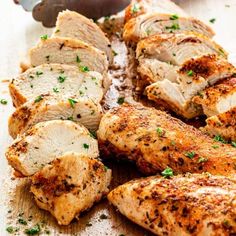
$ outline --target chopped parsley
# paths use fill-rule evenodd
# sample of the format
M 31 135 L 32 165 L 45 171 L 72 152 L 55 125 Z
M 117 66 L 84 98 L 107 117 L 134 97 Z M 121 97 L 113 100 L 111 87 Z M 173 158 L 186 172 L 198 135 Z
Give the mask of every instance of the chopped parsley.
M 35 235 L 40 233 L 41 229 L 39 224 L 36 224 L 36 225 L 32 227 L 25 230 L 24 232 L 28 235 Z
M 60 75 L 57 79 L 59 83 L 63 83 L 66 79 L 66 76 Z
M 106 166 L 104 166 L 104 170 L 107 171 L 109 168 Z
M 125 99 L 124 97 L 120 97 L 117 99 L 117 103 L 120 104 L 120 105 L 124 103 Z
M 69 98 L 68 100 L 70 104 L 70 105 L 73 109 L 74 107 L 77 102 L 76 100 Z
M 95 139 L 97 138 L 96 131 L 94 131 L 90 130 L 89 133 L 90 131 L 90 136 Z
M 202 163 L 207 161 L 209 159 L 202 157 L 201 157 L 198 159 L 198 163 Z
M 219 148 L 219 145 L 212 145 L 212 148 L 216 149 Z
M 113 56 L 117 56 L 118 54 L 116 51 L 112 50 Z
M 57 33 L 61 32 L 60 31 L 60 29 L 58 29 L 54 32 Z
M 104 19 L 104 21 L 109 21 L 110 17 L 111 16 L 105 16 Z
M 10 234 L 12 234 L 20 230 L 19 229 L 19 228 L 11 226 L 8 226 L 6 229 L 6 231 Z
M 89 145 L 85 143 L 83 145 L 84 149 L 89 149 Z
M 40 102 L 43 98 L 40 94 L 39 97 L 38 95 L 34 101 L 35 103 Z
M 168 178 L 174 175 L 173 172 L 173 170 L 169 167 L 168 167 L 163 171 L 162 170 L 161 174 L 164 178 Z
M 95 80 L 96 80 L 96 77 L 93 77 L 90 79 Z
M 193 150 L 192 152 L 188 152 L 184 155 L 190 158 L 191 159 L 193 159 L 195 155 L 195 152 Z
M 176 20 L 180 17 L 178 15 L 174 14 L 171 16 L 170 15 L 170 20 Z
M 19 223 L 23 225 L 27 225 L 27 221 L 22 218 L 19 218 L 18 220 L 18 224 Z
M 77 55 L 76 60 L 77 63 L 80 63 L 81 61 L 80 57 Z
M 140 9 L 140 8 L 138 4 L 136 3 L 135 3 L 132 8 L 131 11 L 132 14 L 136 13 L 141 10 Z
M 233 142 L 232 140 L 231 145 L 236 148 L 236 142 L 234 140 Z
M 146 31 L 147 36 L 149 36 L 150 35 L 152 30 L 151 30 L 149 27 Z
M 161 136 L 159 137 L 163 136 L 163 132 L 164 133 L 162 128 L 158 127 L 156 130 L 158 134 L 158 136 Z
M 43 74 L 44 73 L 40 71 L 36 71 L 36 75 L 39 76 Z
M 66 119 L 72 121 L 73 121 L 73 117 L 71 116 Z
M 209 22 L 213 24 L 214 22 L 215 24 L 216 19 L 214 18 L 210 19 Z
M 86 66 L 80 66 L 80 70 L 83 72 L 89 72 L 90 71 L 88 67 Z
M 202 98 L 204 97 L 203 92 L 198 92 L 197 95 Z
M 43 40 L 47 40 L 48 39 L 48 35 L 46 33 L 44 36 L 43 34 L 40 38 Z
M 215 141 L 221 142 L 225 144 L 227 143 L 227 141 L 223 139 L 220 135 L 216 135 L 214 138 L 214 142 Z
M 7 105 L 7 103 L 8 103 L 6 99 L 1 99 L 0 102 L 2 105 Z
M 59 89 L 55 87 L 53 88 L 53 92 L 58 93 L 59 91 Z
M 175 23 L 173 24 L 171 25 L 173 26 L 166 26 L 165 28 L 168 30 L 179 30 L 180 28 L 179 24 Z
M 195 73 L 191 70 L 190 69 L 187 73 L 188 76 L 193 76 L 194 74 Z

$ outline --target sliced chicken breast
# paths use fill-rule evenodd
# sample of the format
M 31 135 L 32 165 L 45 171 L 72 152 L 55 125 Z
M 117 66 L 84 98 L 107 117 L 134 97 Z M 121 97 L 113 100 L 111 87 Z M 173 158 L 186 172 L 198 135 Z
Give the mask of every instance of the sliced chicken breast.
M 156 13 L 148 14 L 148 13 L 136 17 L 130 20 L 125 24 L 123 37 L 126 42 L 132 42 L 136 43 L 142 39 L 155 34 L 172 33 L 195 32 L 205 35 L 210 38 L 214 36 L 214 33 L 211 28 L 200 21 L 191 17 L 179 17 L 176 19 L 172 19 L 172 14 L 162 14 Z
M 181 236 L 205 236 L 234 235 L 236 231 L 235 215 L 236 213 L 235 207 L 236 195 L 236 182 L 234 177 L 216 176 L 206 174 L 193 174 L 179 175 L 169 179 L 156 176 L 134 180 L 119 186 L 109 193 L 108 198 L 111 203 L 118 208 L 121 213 L 134 222 L 158 235 Z
M 48 38 L 50 39 L 41 40 L 38 45 L 30 50 L 30 59 L 32 67 L 48 63 L 55 63 L 75 65 L 79 67 L 82 72 L 92 71 L 96 71 L 102 74 L 106 74 L 108 67 L 108 62 L 105 53 L 94 47 L 89 45 L 84 42 L 78 40 L 66 38 L 58 37 Z
M 208 116 L 208 117 L 220 114 L 230 110 L 230 109 L 235 107 L 236 105 L 236 80 L 235 76 L 224 80 L 219 82 L 213 86 L 206 89 L 192 100 L 195 102 L 203 107 L 204 114 Z
M 229 111 L 213 116 L 210 117 L 206 119 L 206 126 L 202 129 L 205 131 L 209 134 L 213 136 L 219 136 L 227 140 L 234 141 L 236 141 L 236 107 L 234 107 L 229 110 Z
M 154 35 L 142 40 L 137 44 L 136 55 L 137 59 L 144 58 L 154 58 L 159 60 L 159 61 L 172 63 L 170 64 L 180 66 L 186 61 L 190 59 L 195 57 L 199 57 L 203 55 L 212 54 L 216 54 L 227 58 L 227 52 L 223 51 L 225 50 L 217 44 L 211 39 L 201 34 L 193 33 L 185 32 L 187 33 L 175 34 L 166 34 Z
M 10 116 L 8 124 L 9 133 L 14 139 L 19 134 L 21 134 L 30 128 L 34 125 L 40 122 L 48 121 L 53 120 L 70 120 L 83 125 L 90 130 L 94 131 L 98 129 L 99 123 L 102 116 L 102 108 L 99 103 L 95 103 L 92 99 L 81 97 L 82 98 L 74 97 L 61 97 L 46 95 L 42 95 L 37 98 L 28 102 L 16 109 L 14 113 Z
M 67 10 L 60 13 L 59 13 L 56 24 L 56 27 L 52 36 L 53 37 L 64 37 L 81 40 L 82 41 L 101 50 L 101 51 L 105 52 L 110 62 L 112 62 L 113 58 L 112 50 L 111 48 L 111 44 L 109 40 L 105 35 L 103 31 L 91 20 L 76 12 Z
M 181 90 L 181 88 L 179 84 L 172 82 L 167 79 L 164 79 L 164 80 L 156 82 L 150 85 L 146 88 L 146 92 L 148 99 L 153 101 L 157 103 L 158 104 L 163 106 L 169 110 L 173 111 L 177 114 L 178 114 L 188 119 L 189 119 L 193 118 L 202 114 L 202 110 L 200 106 L 196 104 L 192 103 L 191 99 L 186 99 L 183 94 Z
M 173 18 L 177 16 L 187 16 L 187 14 L 177 5 L 173 2 L 169 0 L 132 0 L 129 6 L 126 8 L 125 13 L 125 21 L 131 20 L 130 19 L 138 16 L 139 15 L 147 13 L 153 13 L 155 12 L 160 13 L 164 13 L 173 14 Z
M 75 152 L 81 154 L 87 155 L 92 158 L 97 158 L 99 154 L 97 140 L 93 138 L 87 129 L 83 126 L 70 121 L 52 120 L 54 121 L 42 122 L 37 124 L 23 134 L 18 136 L 7 150 L 6 152 L 6 156 L 9 163 L 15 170 L 19 172 L 24 176 L 28 176 L 32 175 L 38 171 L 47 164 L 67 152 Z
M 69 153 L 55 159 L 52 163 L 47 165 L 32 177 L 32 182 L 31 191 L 34 195 L 35 201 L 39 207 L 50 212 L 57 220 L 60 225 L 68 225 L 74 218 L 79 216 L 81 212 L 85 211 L 91 208 L 94 203 L 99 201 L 102 197 L 108 193 L 109 189 L 108 189 L 111 179 L 111 170 L 106 168 L 100 161 L 91 158 L 85 154 Z
M 235 168 L 236 162 L 236 149 L 229 145 L 218 142 L 205 135 L 199 130 L 180 121 L 161 111 L 139 105 L 135 106 L 133 105 L 123 104 L 123 105 L 111 110 L 104 115 L 101 121 L 98 132 L 99 148 L 103 155 L 101 156 L 106 156 L 110 154 L 114 159 L 114 156 L 127 157 L 127 159 L 133 160 L 141 171 L 146 174 L 154 174 L 163 171 L 168 167 L 172 168 L 175 173 L 198 172 L 196 173 L 208 172 L 212 174 L 229 175 L 236 172 Z M 213 148 L 215 144 L 219 145 L 218 149 Z
M 103 87 L 102 89 L 103 78 L 101 74 L 97 72 L 90 71 L 85 73 L 81 71 L 78 67 L 74 66 L 58 64 L 45 64 L 27 70 L 27 71 L 17 77 L 13 79 L 9 86 L 10 93 L 13 101 L 13 104 L 17 107 L 30 100 L 34 100 L 39 96 L 43 94 L 53 94 L 54 96 L 63 97 L 61 96 L 70 97 L 76 95 L 79 97 L 88 97 L 97 102 L 101 102 L 103 95 Z

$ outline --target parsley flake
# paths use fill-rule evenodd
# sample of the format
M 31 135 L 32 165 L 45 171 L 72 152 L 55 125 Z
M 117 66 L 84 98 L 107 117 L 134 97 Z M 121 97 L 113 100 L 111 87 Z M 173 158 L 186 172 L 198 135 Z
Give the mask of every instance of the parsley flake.
M 172 26 L 166 26 L 165 28 L 168 30 L 179 30 L 180 28 L 179 24 L 175 23 L 175 24 L 170 25 Z
M 228 142 L 224 140 L 220 135 L 216 135 L 214 138 L 214 142 L 215 141 L 221 142 L 225 144 Z
M 231 145 L 236 148 L 236 142 L 234 140 L 233 142 L 232 140 Z
M 83 146 L 85 149 L 89 149 L 89 145 L 85 143 L 84 142 Z
M 80 66 L 81 73 L 82 72 L 89 72 L 90 71 L 88 67 L 86 66 Z
M 124 97 L 120 97 L 117 99 L 117 103 L 120 104 L 120 105 L 124 103 L 125 99 Z
M 194 74 L 195 73 L 191 70 L 190 69 L 187 73 L 188 76 L 193 76 Z
M 40 94 L 39 97 L 38 95 L 34 101 L 35 103 L 40 102 L 43 98 Z
M 76 60 L 77 63 L 80 63 L 81 61 L 80 57 L 77 55 Z
M 71 107 L 74 108 L 75 104 L 78 103 L 76 100 L 69 98 L 68 100 L 69 102 Z
M 158 134 L 158 136 L 161 136 L 159 137 L 163 136 L 163 132 L 164 133 L 162 128 L 158 127 L 156 130 Z
M 60 75 L 57 79 L 59 83 L 63 83 L 66 79 L 66 76 Z
M 47 40 L 48 39 L 48 35 L 46 33 L 44 36 L 43 34 L 40 38 L 43 40 Z
M 198 159 L 198 163 L 202 163 L 208 161 L 208 159 L 203 157 L 201 157 Z
M 24 232 L 28 235 L 35 235 L 40 233 L 41 229 L 39 224 L 36 224 L 36 225 L 32 227 L 25 230 Z
M 162 170 L 161 174 L 164 178 L 168 178 L 174 175 L 173 172 L 173 170 L 169 167 L 168 167 L 163 171 Z
M 53 92 L 58 93 L 59 91 L 59 89 L 55 87 L 54 89 L 53 87 Z
M 213 24 L 214 22 L 215 24 L 216 19 L 214 18 L 210 19 L 209 22 Z
M 190 158 L 191 159 L 193 159 L 195 155 L 195 152 L 193 150 L 192 152 L 188 152 L 184 155 Z
M 170 15 L 170 20 L 176 20 L 180 17 L 178 15 L 174 14 L 171 16 Z
M 138 4 L 136 3 L 135 3 L 132 8 L 131 11 L 132 14 L 136 13 L 141 10 L 140 9 L 140 8 Z
M 6 99 L 1 99 L 0 102 L 2 105 L 7 105 L 7 103 L 8 103 Z

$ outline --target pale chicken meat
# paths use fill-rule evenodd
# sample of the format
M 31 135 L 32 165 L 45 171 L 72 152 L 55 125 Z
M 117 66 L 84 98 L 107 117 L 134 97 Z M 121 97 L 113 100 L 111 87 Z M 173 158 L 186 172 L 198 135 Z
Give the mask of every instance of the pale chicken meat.
M 67 10 L 60 13 L 59 13 L 56 24 L 56 27 L 52 36 L 53 37 L 65 37 L 80 40 L 105 52 L 110 62 L 112 62 L 113 58 L 113 52 L 112 54 L 111 44 L 109 40 L 105 35 L 103 31 L 100 29 L 98 25 L 93 22 L 93 20 L 91 20 L 76 12 Z
M 184 123 L 177 119 L 172 117 L 164 112 L 150 108 L 145 107 L 141 105 L 133 105 L 123 104 L 122 106 L 112 109 L 104 115 L 101 121 L 98 132 L 97 132 L 100 150 L 104 156 L 109 155 L 114 158 L 115 154 L 118 158 L 124 156 L 128 159 L 133 160 L 141 171 L 146 174 L 154 174 L 162 171 L 168 167 L 172 168 L 174 173 L 197 172 L 197 173 L 208 172 L 212 174 L 229 175 L 236 172 L 235 168 L 236 162 L 236 149 L 229 145 L 218 142 L 214 140 L 197 129 Z M 219 145 L 218 149 L 213 148 L 215 144 Z
M 223 113 L 216 115 L 210 117 L 206 119 L 206 126 L 202 129 L 210 135 L 213 136 L 219 136 L 226 140 L 230 140 L 234 142 L 236 141 L 236 106 Z
M 18 134 L 22 134 L 23 133 L 34 125 L 40 122 L 48 121 L 53 120 L 70 120 L 76 123 L 84 125 L 87 128 L 92 131 L 97 130 L 103 113 L 101 104 L 97 103 L 92 99 L 84 97 L 78 97 L 73 96 L 69 97 L 61 97 L 49 95 L 41 95 L 34 100 L 31 100 L 16 109 L 10 117 L 8 122 L 8 126 L 9 134 L 14 138 L 16 138 Z
M 106 168 L 99 160 L 91 159 L 89 155 L 74 153 L 68 153 L 56 158 L 52 163 L 47 165 L 34 175 L 32 179 L 31 191 L 34 195 L 34 199 L 39 207 L 50 212 L 56 219 L 60 225 L 68 225 L 75 217 L 78 218 L 80 213 L 89 209 L 104 196 L 108 193 L 109 189 L 108 189 L 111 179 L 111 170 Z
M 30 50 L 30 62 L 33 67 L 47 63 L 51 63 L 68 64 L 78 66 L 83 72 L 90 71 L 96 71 L 102 74 L 106 74 L 108 69 L 108 61 L 105 53 L 98 49 L 94 47 L 89 45 L 82 41 L 68 38 L 56 37 L 52 37 L 54 38 L 49 38 L 44 40 L 42 39 L 35 47 Z
M 146 88 L 146 93 L 148 98 L 156 102 L 162 101 L 166 108 L 167 108 L 186 118 L 192 118 L 201 114 L 202 112 L 201 106 L 192 102 L 193 97 L 198 94 L 203 90 L 208 87 L 223 79 L 233 75 L 235 73 L 235 69 L 233 65 L 229 63 L 226 59 L 217 56 L 214 54 L 212 55 L 205 55 L 187 60 L 182 66 L 177 68 L 170 65 L 168 72 L 162 74 L 167 77 L 161 77 L 159 72 L 158 80 L 160 81 L 155 82 L 153 77 L 153 83 Z M 170 71 L 172 68 L 172 74 Z M 176 76 L 174 81 L 174 75 Z
M 230 109 L 235 107 L 236 105 L 236 78 L 233 76 L 229 78 L 219 82 L 213 86 L 206 89 L 199 94 L 193 99 L 195 103 L 200 104 L 203 108 L 204 114 L 208 116 L 208 117 L 220 114 L 230 110 Z
M 196 32 L 205 35 L 210 38 L 214 36 L 214 33 L 211 28 L 200 21 L 191 17 L 178 17 L 173 19 L 171 14 L 162 14 L 156 13 L 148 14 L 148 13 L 136 17 L 130 20 L 125 24 L 124 29 L 123 37 L 126 42 L 135 43 L 141 40 L 152 35 L 166 33 L 175 33 L 192 32 Z
M 173 14 L 172 18 L 173 17 L 180 16 L 187 16 L 187 14 L 177 5 L 172 1 L 168 0 L 132 0 L 128 7 L 126 8 L 125 13 L 125 21 L 131 20 L 130 19 L 138 16 L 139 15 L 147 13 L 151 13 L 155 12 L 160 13 L 166 13 Z
M 87 155 L 92 158 L 97 158 L 99 154 L 97 140 L 93 138 L 89 131 L 83 126 L 70 121 L 53 120 L 53 121 L 42 122 L 37 124 L 23 134 L 18 136 L 8 148 L 6 151 L 6 155 L 8 162 L 16 171 L 20 173 L 24 176 L 30 176 L 38 171 L 47 164 L 67 152 L 74 152 L 82 154 Z
M 236 215 L 235 205 L 236 199 L 236 183 L 235 176 L 226 177 L 224 176 L 214 176 L 207 173 L 203 174 L 188 174 L 175 176 L 169 179 L 156 176 L 134 180 L 119 186 L 109 193 L 108 198 L 111 203 L 124 215 L 129 219 L 157 235 L 180 236 L 224 236 L 235 235 L 236 231 L 235 215 Z
M 80 97 L 88 97 L 92 99 L 98 103 L 102 100 L 104 91 L 103 90 L 103 78 L 101 74 L 97 72 L 90 71 L 86 72 L 82 72 L 77 66 L 73 66 L 60 64 L 45 64 L 29 69 L 12 80 L 9 86 L 9 90 L 14 104 L 17 108 L 18 107 L 28 101 L 36 99 L 39 96 L 45 94 L 52 94 L 55 96 L 61 97 L 63 96 L 68 98 L 76 95 Z

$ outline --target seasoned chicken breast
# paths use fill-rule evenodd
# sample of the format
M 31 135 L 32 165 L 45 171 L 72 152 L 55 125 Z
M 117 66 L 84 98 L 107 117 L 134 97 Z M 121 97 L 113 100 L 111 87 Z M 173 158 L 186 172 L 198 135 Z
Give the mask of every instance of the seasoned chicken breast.
M 13 104 L 17 107 L 30 100 L 34 100 L 39 96 L 45 94 L 52 94 L 59 97 L 69 97 L 73 96 L 84 97 L 88 97 L 97 102 L 101 102 L 103 95 L 103 90 L 102 86 L 103 82 L 103 78 L 101 74 L 97 72 L 90 71 L 86 72 L 82 72 L 77 66 L 64 65 L 60 64 L 45 64 L 30 69 L 13 79 L 9 86 L 9 90 L 13 101 Z
M 37 205 L 41 208 L 50 212 L 57 220 L 60 225 L 68 225 L 72 221 L 74 217 L 78 217 L 80 213 L 91 208 L 94 203 L 99 201 L 102 197 L 108 193 L 109 189 L 108 189 L 111 179 L 111 170 L 106 168 L 100 161 L 91 158 L 85 154 L 69 153 L 59 157 L 36 173 L 32 178 L 32 182 L 31 191 L 34 195 Z
M 227 140 L 236 141 L 236 106 L 226 112 L 213 116 L 210 117 L 206 119 L 206 126 L 202 129 L 205 131 L 209 134 L 213 136 L 219 136 Z
M 105 53 L 94 47 L 89 45 L 84 42 L 78 40 L 66 38 L 58 37 L 48 38 L 50 39 L 41 40 L 38 45 L 30 50 L 30 59 L 32 67 L 48 63 L 55 63 L 75 65 L 79 67 L 82 72 L 92 71 L 96 71 L 102 74 L 106 74 L 108 67 L 108 62 Z
M 191 17 L 179 17 L 171 18 L 174 17 L 170 14 L 162 14 L 156 13 L 148 14 L 148 13 L 136 17 L 130 20 L 125 24 L 124 29 L 123 37 L 126 42 L 132 42 L 136 43 L 140 40 L 147 37 L 155 34 L 172 33 L 195 32 L 205 35 L 210 38 L 214 36 L 214 33 L 211 28 L 200 21 Z
M 62 97 L 47 95 L 41 95 L 34 100 L 31 100 L 23 105 L 17 108 L 13 114 L 9 117 L 8 126 L 9 133 L 14 139 L 19 134 L 21 134 L 30 128 L 34 125 L 40 122 L 48 121 L 53 120 L 71 120 L 79 124 L 83 125 L 90 130 L 94 131 L 98 129 L 99 122 L 102 116 L 102 108 L 100 104 L 95 102 L 91 98 L 75 97 Z
M 187 14 L 177 5 L 173 2 L 169 0 L 132 0 L 129 6 L 126 8 L 125 13 L 125 21 L 131 20 L 130 19 L 138 16 L 139 15 L 147 13 L 153 13 L 155 12 L 160 13 L 164 13 L 173 14 L 173 18 L 177 16 L 187 16 Z
M 139 105 L 133 105 L 123 104 L 123 105 L 113 109 L 106 113 L 102 119 L 97 133 L 98 137 L 100 151 L 105 155 L 111 154 L 112 157 L 117 156 L 124 156 L 128 159 L 133 160 L 141 171 L 147 174 L 154 174 L 162 171 L 167 167 L 173 168 L 174 173 L 196 172 L 198 173 L 207 172 L 213 174 L 228 175 L 236 172 L 235 168 L 236 162 L 236 149 L 228 145 L 215 141 L 197 129 L 184 123 L 177 119 L 172 117 L 164 112 Z M 216 144 L 220 147 L 217 149 L 214 148 Z
M 91 20 L 76 12 L 67 10 L 60 13 L 59 13 L 56 24 L 56 27 L 52 36 L 53 37 L 64 37 L 81 40 L 82 41 L 101 50 L 101 51 L 105 52 L 110 62 L 112 62 L 113 58 L 113 56 L 110 42 L 101 29 Z
M 18 136 L 7 150 L 6 152 L 6 156 L 9 163 L 16 171 L 20 172 L 23 176 L 28 176 L 32 175 L 38 171 L 44 166 L 65 153 L 70 151 L 78 153 L 87 155 L 92 158 L 97 158 L 99 154 L 97 140 L 93 138 L 87 129 L 83 126 L 70 121 L 53 120 L 53 121 L 42 122 L 34 126 L 23 134 Z
M 216 115 L 228 111 L 236 106 L 236 79 L 233 75 L 233 77 L 226 79 L 223 80 L 219 82 L 213 86 L 206 89 L 201 93 L 193 99 L 194 102 L 202 106 L 204 112 L 208 117 Z
M 124 184 L 118 187 L 108 194 L 108 198 L 111 203 L 118 208 L 121 213 L 134 222 L 158 235 L 179 236 L 223 236 L 234 235 L 236 231 L 235 215 L 236 187 L 235 177 L 215 176 L 206 174 L 188 174 L 175 176 L 169 179 L 156 176 L 134 180 Z

